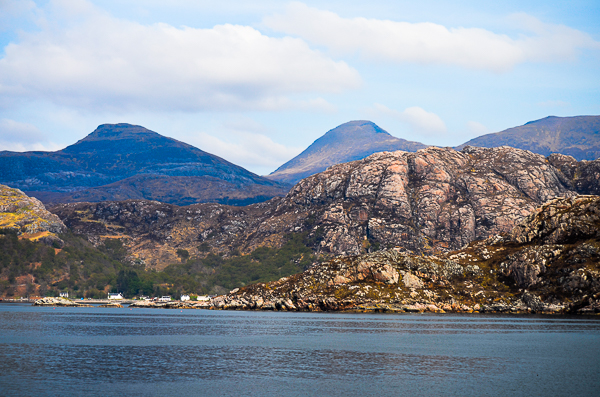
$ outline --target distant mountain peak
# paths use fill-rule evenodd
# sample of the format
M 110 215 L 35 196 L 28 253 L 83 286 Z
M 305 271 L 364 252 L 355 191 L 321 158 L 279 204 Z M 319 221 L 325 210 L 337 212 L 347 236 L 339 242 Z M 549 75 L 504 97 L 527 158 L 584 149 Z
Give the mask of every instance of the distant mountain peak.
M 379 134 L 379 133 L 392 136 L 388 132 L 381 128 L 373 122 L 366 120 L 354 120 L 342 124 L 335 128 L 328 131 L 325 135 L 330 134 L 351 134 L 355 133 L 370 134 L 374 133 Z
M 33 194 L 45 202 L 96 201 L 146 198 L 185 205 L 200 202 L 212 201 L 233 204 L 262 201 L 287 192 L 288 187 L 259 176 L 243 168 L 193 146 L 162 135 L 141 126 L 124 123 L 100 125 L 91 133 L 74 144 L 55 152 L 0 153 L 0 182 Z
M 332 165 L 362 159 L 374 153 L 382 151 L 394 151 L 398 150 L 415 151 L 428 146 L 421 143 L 409 141 L 395 137 L 369 120 L 353 120 L 340 125 L 332 129 L 316 140 L 305 150 L 300 154 L 280 167 L 267 177 L 280 182 L 295 183 L 304 178 L 322 171 Z
M 125 139 L 138 138 L 143 136 L 162 137 L 161 135 L 142 126 L 125 123 L 120 123 L 116 124 L 103 124 L 98 126 L 95 130 L 80 141 L 87 141 L 119 139 Z

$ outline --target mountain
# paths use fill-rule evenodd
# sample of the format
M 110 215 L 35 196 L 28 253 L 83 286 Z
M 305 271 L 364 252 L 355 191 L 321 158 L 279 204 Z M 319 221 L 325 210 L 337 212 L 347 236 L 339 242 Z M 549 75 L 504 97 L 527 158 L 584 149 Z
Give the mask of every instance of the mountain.
M 104 124 L 80 141 L 57 152 L 0 152 L 0 183 L 18 188 L 47 203 L 82 201 L 101 201 L 145 198 L 184 205 L 201 202 L 220 202 L 230 204 L 246 204 L 265 200 L 278 195 L 284 195 L 289 187 L 256 175 L 221 158 L 184 143 L 138 126 L 127 124 Z
M 458 151 L 466 146 L 491 147 L 509 146 L 531 151 L 548 157 L 552 153 L 559 153 L 571 156 L 578 160 L 594 160 L 600 158 L 600 116 L 590 116 L 560 117 L 550 116 L 543 119 L 529 122 L 522 126 L 511 128 L 500 132 L 484 135 L 473 139 L 457 147 Z
M 280 167 L 267 177 L 273 180 L 293 184 L 306 177 L 323 171 L 333 165 L 361 159 L 377 152 L 386 151 L 395 151 L 400 150 L 413 152 L 419 149 L 427 147 L 427 145 L 394 137 L 370 121 L 350 121 L 331 130 L 318 139 L 300 154 Z
M 151 268 L 161 269 L 178 260 L 177 250 L 184 249 L 193 257 L 203 258 L 207 251 L 226 256 L 236 252 L 249 253 L 261 246 L 280 247 L 293 235 L 302 235 L 306 245 L 321 256 L 356 255 L 378 249 L 397 249 L 406 252 L 429 254 L 456 250 L 473 241 L 508 232 L 538 206 L 551 199 L 579 194 L 600 194 L 600 160 L 579 163 L 571 157 L 557 154 L 546 157 L 523 150 L 505 147 L 491 149 L 470 147 L 459 152 L 452 149 L 431 147 L 413 153 L 397 151 L 376 153 L 364 159 L 333 166 L 325 171 L 302 180 L 284 197 L 242 207 L 233 207 L 216 204 L 200 204 L 184 207 L 144 200 L 132 200 L 121 202 L 61 204 L 50 208 L 75 233 L 86 237 L 97 246 L 110 237 L 122 240 L 132 256 Z
M 471 244 L 456 252 L 434 256 L 416 256 L 389 250 L 353 257 L 337 258 L 311 268 L 302 273 L 264 284 L 260 283 L 232 290 L 228 295 L 215 298 L 205 306 L 220 309 L 315 311 L 438 312 L 578 313 L 593 314 L 600 312 L 600 196 L 576 196 L 552 200 L 537 209 L 507 234 Z

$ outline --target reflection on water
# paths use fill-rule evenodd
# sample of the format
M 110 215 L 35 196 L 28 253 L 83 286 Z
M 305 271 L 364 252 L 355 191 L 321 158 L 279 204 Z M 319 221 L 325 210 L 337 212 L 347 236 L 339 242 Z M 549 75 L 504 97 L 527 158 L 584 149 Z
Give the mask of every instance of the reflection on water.
M 400 395 L 409 393 L 459 395 L 594 395 L 600 388 L 600 319 L 583 317 L 451 315 L 391 315 L 320 313 L 283 313 L 196 311 L 177 311 L 162 309 L 34 308 L 29 306 L 0 304 L 0 395 L 46 395 L 69 394 L 112 395 L 123 394 L 156 395 L 172 394 L 225 395 L 367 395 L 384 392 Z

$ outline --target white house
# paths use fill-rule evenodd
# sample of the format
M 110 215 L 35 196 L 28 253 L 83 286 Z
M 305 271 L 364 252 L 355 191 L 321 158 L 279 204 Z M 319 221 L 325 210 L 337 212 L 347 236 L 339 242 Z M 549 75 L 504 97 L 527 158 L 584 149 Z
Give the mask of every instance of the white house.
M 163 296 L 157 300 L 165 302 L 171 301 L 171 296 Z
M 68 292 L 60 292 L 59 296 L 62 298 L 68 298 L 69 296 Z
M 120 300 L 124 299 L 122 293 L 108 293 L 108 299 L 111 300 Z
M 190 296 L 188 295 L 181 295 L 180 300 L 181 301 L 188 301 L 190 300 Z

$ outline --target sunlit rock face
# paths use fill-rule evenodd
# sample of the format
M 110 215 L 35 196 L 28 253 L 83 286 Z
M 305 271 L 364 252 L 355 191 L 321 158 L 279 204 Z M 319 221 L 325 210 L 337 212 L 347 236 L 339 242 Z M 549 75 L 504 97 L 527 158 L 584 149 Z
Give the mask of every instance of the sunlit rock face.
M 472 241 L 508 231 L 540 204 L 553 198 L 576 195 L 576 189 L 569 178 L 542 156 L 527 151 L 506 147 L 489 149 L 468 147 L 459 152 L 452 149 L 431 147 L 411 153 L 397 151 L 377 153 L 362 160 L 335 166 L 324 172 L 302 180 L 294 187 L 279 206 L 279 211 L 314 211 L 318 208 L 316 229 L 323 235 L 320 248 L 333 254 L 359 254 L 366 244 L 380 243 L 389 248 L 395 247 L 419 253 L 457 249 Z M 599 174 L 599 162 L 592 162 L 594 170 L 588 179 L 595 179 Z M 574 162 L 570 167 L 578 167 L 581 163 Z

